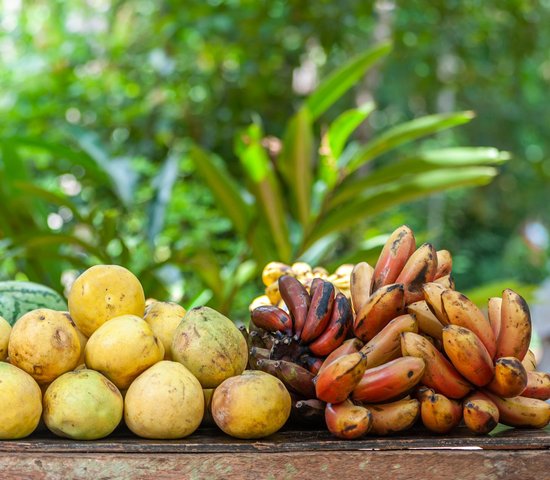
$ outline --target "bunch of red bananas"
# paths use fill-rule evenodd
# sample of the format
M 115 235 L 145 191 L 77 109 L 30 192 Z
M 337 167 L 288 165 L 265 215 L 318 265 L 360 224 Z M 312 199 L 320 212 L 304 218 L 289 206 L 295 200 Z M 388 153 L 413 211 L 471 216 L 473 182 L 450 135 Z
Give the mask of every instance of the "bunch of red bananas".
M 426 428 L 437 433 L 447 433 L 462 422 L 475 433 L 488 433 L 500 422 L 511 426 L 541 428 L 550 422 L 550 375 L 537 371 L 534 356 L 528 349 L 531 336 L 531 324 L 528 306 L 521 296 L 511 290 L 489 300 L 488 319 L 474 303 L 455 290 L 451 275 L 452 261 L 450 253 L 445 250 L 437 251 L 428 243 L 417 248 L 413 232 L 403 225 L 390 236 L 374 268 L 364 262 L 355 265 L 350 276 L 351 302 L 328 281 L 315 277 L 309 291 L 295 278 L 285 274 L 278 279 L 278 287 L 284 303 L 281 308 L 270 305 L 258 307 L 252 311 L 249 337 L 251 366 L 279 377 L 294 395 L 294 418 L 306 422 L 324 421 L 331 432 L 340 438 L 356 438 L 368 433 L 382 435 L 409 429 L 420 419 Z

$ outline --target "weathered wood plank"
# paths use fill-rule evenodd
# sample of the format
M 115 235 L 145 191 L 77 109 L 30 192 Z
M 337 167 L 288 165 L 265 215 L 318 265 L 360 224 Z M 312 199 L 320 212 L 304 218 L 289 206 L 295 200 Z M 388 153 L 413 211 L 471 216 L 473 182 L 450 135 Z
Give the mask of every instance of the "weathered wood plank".
M 145 440 L 132 435 L 126 430 L 120 430 L 106 439 L 92 442 L 74 441 L 59 438 L 45 432 L 35 434 L 29 438 L 17 441 L 0 441 L 0 452 L 49 452 L 130 453 L 149 453 L 153 454 L 172 453 L 230 453 L 328 451 L 387 450 L 479 447 L 484 449 L 509 450 L 550 449 L 550 430 L 531 430 L 511 429 L 493 436 L 474 436 L 464 427 L 449 435 L 435 435 L 423 430 L 415 429 L 398 436 L 386 437 L 367 437 L 354 441 L 336 439 L 325 430 L 296 431 L 292 430 L 282 431 L 266 439 L 251 441 L 234 439 L 214 429 L 202 429 L 186 439 L 171 441 Z
M 244 453 L 230 454 L 171 454 L 148 455 L 144 454 L 80 454 L 70 453 L 63 455 L 49 454 L 37 455 L 32 453 L 0 454 L 1 476 L 3 480 L 56 480 L 64 478 L 92 479 L 148 480 L 152 478 L 165 480 L 178 479 L 225 479 L 233 478 L 258 480 L 262 479 L 283 480 L 321 478 L 326 479 L 349 480 L 371 478 L 396 480 L 416 478 L 433 478 L 493 480 L 515 478 L 538 480 L 550 469 L 550 456 L 547 452 L 533 451 L 502 452 L 496 451 L 461 451 L 444 450 L 424 452 L 417 451 L 399 452 L 392 451 L 342 452 L 334 451 L 297 453 L 293 452 L 262 454 Z

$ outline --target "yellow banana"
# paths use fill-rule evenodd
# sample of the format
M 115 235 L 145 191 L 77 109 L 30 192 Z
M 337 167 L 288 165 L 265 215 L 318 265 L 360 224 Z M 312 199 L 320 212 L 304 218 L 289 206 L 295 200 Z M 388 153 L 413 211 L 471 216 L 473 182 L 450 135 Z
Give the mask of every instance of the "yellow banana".
M 535 399 L 519 396 L 511 398 L 502 398 L 488 391 L 483 392 L 494 402 L 498 409 L 500 417 L 499 422 L 514 427 L 543 428 L 550 423 L 550 404 L 538 399 Z
M 428 282 L 422 286 L 425 301 L 436 317 L 443 325 L 447 325 L 448 321 L 446 315 L 444 314 L 441 297 L 444 292 L 448 290 L 447 288 L 437 283 L 433 282 Z
M 499 421 L 499 411 L 495 403 L 487 396 L 480 392 L 476 392 L 466 397 L 463 403 L 463 416 L 464 422 L 468 429 L 477 434 L 486 434 L 492 431 L 497 425 Z
M 481 341 L 486 348 L 491 358 L 494 358 L 496 347 L 496 342 L 492 328 L 488 321 L 478 307 L 464 295 L 459 292 L 452 290 L 447 290 L 441 294 L 442 309 L 448 323 L 466 328 L 474 333 Z
M 262 272 L 262 280 L 265 286 L 268 287 L 272 284 L 277 281 L 279 277 L 290 272 L 291 267 L 290 266 L 280 262 L 269 262 L 264 268 Z
M 525 389 L 521 394 L 521 396 L 543 400 L 547 400 L 550 399 L 550 374 L 542 372 L 533 371 L 529 371 L 527 374 L 527 385 Z
M 528 350 L 522 362 L 523 365 L 528 372 L 531 371 L 536 371 L 537 369 L 537 362 L 535 354 L 530 350 Z
M 434 282 L 435 283 L 439 284 L 448 289 L 454 290 L 455 288 L 455 281 L 451 274 L 435 279 Z
M 372 292 L 374 268 L 366 262 L 357 263 L 351 273 L 351 294 L 352 304 L 354 312 L 359 312 L 362 307 L 366 304 Z
M 496 353 L 496 358 L 511 356 L 523 360 L 528 349 L 531 338 L 531 322 L 529 309 L 525 300 L 518 294 L 510 289 L 505 289 L 502 294 L 501 321 L 500 331 L 497 344 Z
M 516 357 L 501 357 L 495 363 L 495 372 L 492 381 L 485 387 L 490 391 L 501 397 L 508 398 L 514 397 L 520 395 L 527 386 L 527 373 L 521 362 Z
M 434 278 L 437 279 L 450 275 L 452 268 L 452 257 L 451 253 L 447 250 L 439 250 L 436 252 L 437 256 L 437 268 L 436 273 Z
M 487 310 L 489 322 L 494 333 L 495 338 L 498 343 L 498 338 L 500 333 L 501 321 L 501 313 L 502 297 L 491 297 L 488 301 L 488 310 Z
M 354 334 L 364 342 L 370 340 L 378 333 L 394 318 L 404 313 L 404 288 L 403 284 L 391 284 L 380 288 L 373 293 L 357 314 L 354 321 Z
M 418 323 L 418 327 L 419 331 L 427 334 L 434 338 L 441 340 L 442 336 L 443 325 L 432 312 L 428 306 L 425 300 L 415 302 L 407 306 L 407 313 L 414 315 Z
M 432 395 L 423 395 L 420 402 L 421 418 L 425 427 L 436 433 L 446 433 L 450 431 L 459 424 L 462 418 L 462 406 L 460 402 L 448 398 L 441 394 L 436 393 Z
M 405 332 L 418 332 L 418 324 L 414 317 L 408 314 L 405 314 L 398 317 L 389 322 L 381 331 L 362 348 L 362 352 L 367 356 L 367 368 L 370 369 L 386 363 L 401 356 L 401 346 L 400 335 Z
M 456 369 L 468 380 L 476 386 L 483 386 L 489 383 L 493 379 L 494 373 L 494 367 L 492 359 L 483 344 L 473 332 L 465 328 L 454 325 L 449 325 L 443 328 L 443 347 L 448 357 Z
M 363 405 L 372 413 L 373 422 L 370 433 L 377 435 L 386 435 L 406 430 L 414 425 L 420 413 L 420 404 L 418 400 L 414 399 L 404 399 L 395 402 L 375 405 L 371 404 Z
M 402 354 L 405 355 L 415 356 L 423 359 L 425 363 L 425 368 L 421 383 L 448 397 L 458 399 L 464 397 L 472 388 L 470 384 L 463 378 L 449 361 L 426 339 L 420 335 L 409 332 L 401 334 L 401 340 Z

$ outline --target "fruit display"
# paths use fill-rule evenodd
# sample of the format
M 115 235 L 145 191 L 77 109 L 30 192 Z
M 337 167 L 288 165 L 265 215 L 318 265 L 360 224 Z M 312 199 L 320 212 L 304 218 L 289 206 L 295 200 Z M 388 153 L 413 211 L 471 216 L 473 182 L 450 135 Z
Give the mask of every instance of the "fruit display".
M 479 307 L 455 288 L 452 272 L 452 256 L 448 250 L 436 250 L 429 242 L 417 247 L 411 228 L 402 225 L 391 234 L 374 266 L 364 262 L 344 267 L 349 273 L 349 281 L 338 279 L 339 286 L 334 285 L 324 269 L 310 267 L 301 263 L 290 266 L 275 262 L 266 265 L 262 277 L 267 293 L 251 302 L 251 326 L 248 338 L 251 367 L 276 375 L 293 395 L 293 418 L 304 423 L 311 418 L 320 419 L 302 406 L 311 404 L 324 409 L 324 420 L 329 431 L 339 438 L 357 438 L 366 434 L 385 435 L 405 430 L 418 423 L 434 433 L 445 434 L 462 424 L 475 433 L 489 433 L 499 422 L 511 426 L 541 428 L 550 423 L 550 375 L 536 371 L 536 361 L 530 349 L 531 325 L 529 309 L 524 299 L 508 288 L 500 296 L 489 299 L 486 316 Z
M 355 439 L 367 435 L 391 435 L 418 426 L 417 433 L 447 434 L 462 425 L 475 434 L 489 434 L 499 423 L 520 428 L 544 428 L 550 421 L 550 375 L 537 370 L 537 361 L 530 347 L 532 325 L 528 305 L 519 294 L 509 289 L 488 300 L 486 313 L 454 287 L 451 253 L 427 243 L 417 246 L 412 229 L 402 225 L 390 235 L 376 263 L 343 264 L 330 275 L 326 269 L 298 262 L 288 266 L 280 262 L 267 263 L 262 274 L 266 294 L 251 301 L 249 327 L 237 327 L 231 319 L 206 305 L 186 310 L 178 304 L 146 298 L 139 279 L 122 266 L 97 265 L 80 274 L 70 289 L 67 302 L 44 287 L 26 282 L 0 282 L 0 405 L 0 440 L 29 436 L 41 422 L 55 435 L 78 440 L 104 439 L 123 424 L 137 436 L 152 439 L 183 439 L 193 434 L 199 426 L 213 428 L 242 440 L 266 437 L 283 428 L 324 428 L 340 439 Z

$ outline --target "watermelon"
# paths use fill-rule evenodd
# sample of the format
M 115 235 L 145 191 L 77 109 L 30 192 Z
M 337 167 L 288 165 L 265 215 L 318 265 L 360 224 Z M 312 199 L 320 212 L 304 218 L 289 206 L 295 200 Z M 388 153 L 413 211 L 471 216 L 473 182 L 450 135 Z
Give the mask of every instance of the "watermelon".
M 67 311 L 67 304 L 65 299 L 58 293 L 52 289 L 43 285 L 31 282 L 5 281 L 0 283 L 0 316 L 4 317 L 12 326 L 19 317 L 30 311 L 40 308 L 47 308 L 62 311 Z

